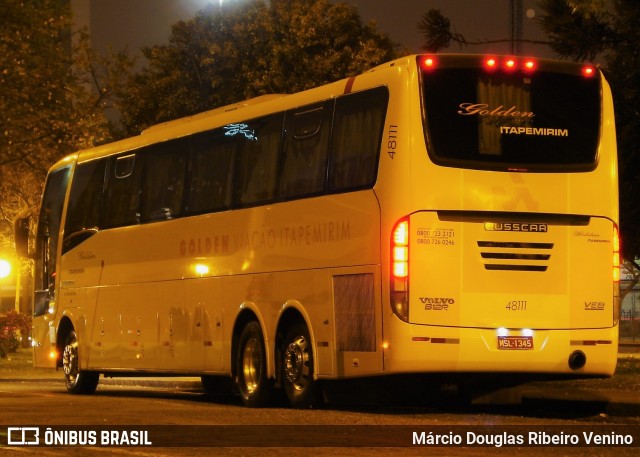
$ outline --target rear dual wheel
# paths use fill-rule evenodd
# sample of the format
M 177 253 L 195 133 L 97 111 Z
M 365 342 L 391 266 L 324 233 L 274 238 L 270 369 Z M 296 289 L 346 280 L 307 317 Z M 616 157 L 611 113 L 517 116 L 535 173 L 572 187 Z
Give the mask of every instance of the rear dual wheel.
M 310 408 L 316 400 L 317 383 L 314 379 L 314 362 L 311 341 L 307 327 L 304 323 L 295 323 L 287 330 L 280 353 L 282 358 L 280 362 L 282 385 L 287 399 L 293 408 Z M 236 355 L 237 378 L 236 379 L 238 390 L 245 405 L 251 407 L 260 407 L 269 405 L 274 397 L 271 383 L 267 376 L 266 350 L 259 322 L 253 321 L 246 324 L 239 337 Z
M 282 353 L 282 381 L 284 390 L 287 398 L 292 407 L 301 409 L 311 407 L 316 400 L 317 383 L 314 379 L 314 364 L 312 346 L 308 330 L 305 324 L 301 323 L 295 323 L 287 332 L 284 342 Z

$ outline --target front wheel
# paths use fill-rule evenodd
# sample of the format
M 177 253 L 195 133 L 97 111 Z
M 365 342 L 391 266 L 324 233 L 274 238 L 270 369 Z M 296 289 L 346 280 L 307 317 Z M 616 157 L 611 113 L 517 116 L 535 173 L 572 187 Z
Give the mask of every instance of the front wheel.
M 99 380 L 99 373 L 95 372 L 85 371 L 80 370 L 78 350 L 78 343 L 76 335 L 73 330 L 68 336 L 63 350 L 62 359 L 62 365 L 65 378 L 66 389 L 69 393 L 76 394 L 90 394 L 96 391 Z
M 282 375 L 284 391 L 292 407 L 297 408 L 310 408 L 316 400 L 317 390 L 317 383 L 314 379 L 314 366 L 312 346 L 307 327 L 301 323 L 297 323 L 290 328 L 286 335 L 282 352 Z
M 266 354 L 264 341 L 259 323 L 255 321 L 251 321 L 243 329 L 240 336 L 237 348 L 236 360 L 237 374 L 237 386 L 240 394 L 245 405 L 251 407 L 260 407 L 268 405 L 272 398 L 271 386 L 267 377 Z

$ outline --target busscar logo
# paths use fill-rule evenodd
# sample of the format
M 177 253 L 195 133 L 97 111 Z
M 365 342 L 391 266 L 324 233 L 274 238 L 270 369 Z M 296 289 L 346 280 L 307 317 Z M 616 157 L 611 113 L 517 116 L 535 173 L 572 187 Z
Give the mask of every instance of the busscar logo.
M 487 231 L 499 231 L 522 232 L 531 232 L 546 233 L 548 230 L 548 225 L 543 223 L 527 223 L 505 222 L 484 222 L 484 229 Z

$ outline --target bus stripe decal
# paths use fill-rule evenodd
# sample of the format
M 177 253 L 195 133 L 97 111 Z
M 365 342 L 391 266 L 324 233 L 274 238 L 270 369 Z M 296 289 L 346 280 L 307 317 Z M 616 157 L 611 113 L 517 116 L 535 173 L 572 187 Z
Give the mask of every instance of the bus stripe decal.
M 351 93 L 354 82 L 356 77 L 355 76 L 353 77 L 348 78 L 345 88 L 344 93 L 345 95 Z

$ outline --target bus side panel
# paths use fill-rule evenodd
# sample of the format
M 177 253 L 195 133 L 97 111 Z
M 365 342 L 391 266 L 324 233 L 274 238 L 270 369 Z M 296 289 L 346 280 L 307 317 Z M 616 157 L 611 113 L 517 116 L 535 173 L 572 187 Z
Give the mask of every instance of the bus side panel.
M 330 377 L 342 371 L 336 359 L 336 326 L 350 327 L 354 322 L 347 320 L 337 320 L 332 310 L 336 296 L 334 292 L 336 278 L 352 275 L 368 275 L 367 282 L 377 276 L 368 289 L 370 297 L 379 296 L 379 213 L 377 200 L 371 190 L 314 199 L 314 211 L 308 212 L 309 201 L 300 201 L 263 208 L 245 210 L 230 214 L 234 232 L 228 234 L 229 242 L 229 256 L 222 264 L 232 271 L 245 271 L 244 275 L 222 275 L 221 280 L 223 314 L 226 323 L 223 340 L 230 346 L 225 352 L 224 366 L 229 367 L 235 354 L 231 354 L 232 326 L 237 314 L 244 308 L 258 309 L 263 323 L 270 363 L 269 373 L 275 373 L 275 335 L 281 310 L 290 306 L 300 307 L 302 316 L 308 318 L 309 330 L 315 346 L 317 375 Z M 355 372 L 378 373 L 382 367 L 381 351 L 370 347 Z M 379 343 L 381 336 L 381 316 L 376 309 L 375 321 L 371 320 L 370 339 Z M 352 317 L 356 317 L 359 310 L 356 303 Z M 379 310 L 379 297 L 374 302 Z M 348 356 L 350 367 L 354 362 Z
M 185 285 L 186 293 L 186 301 L 192 312 L 193 324 L 188 343 L 190 358 L 195 366 L 200 366 L 203 371 L 210 373 L 222 373 L 230 371 L 230 366 L 223 366 L 223 356 L 225 349 L 222 330 L 226 324 L 225 311 L 221 298 L 221 278 L 206 277 L 187 280 Z
M 363 376 L 380 373 L 383 369 L 382 346 L 382 315 L 380 274 L 378 266 L 365 266 L 361 267 L 345 268 L 331 271 L 332 297 L 336 339 L 336 357 L 337 377 Z

